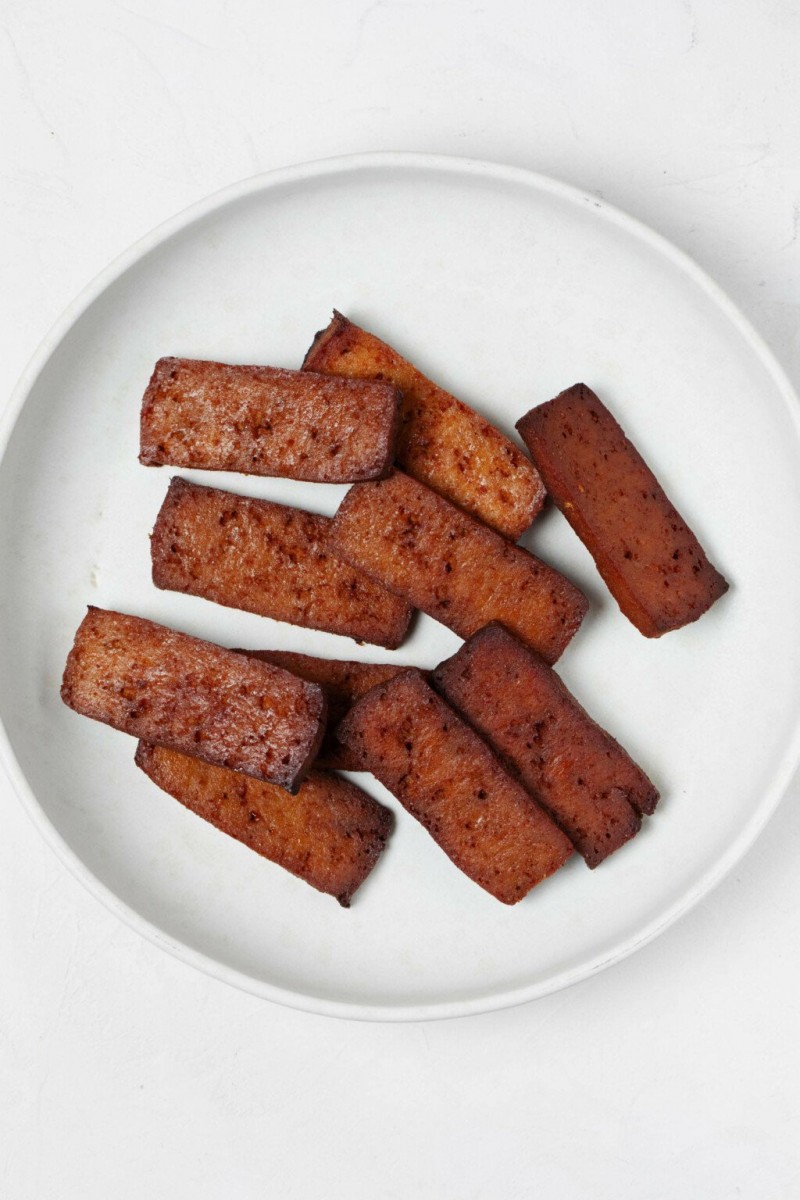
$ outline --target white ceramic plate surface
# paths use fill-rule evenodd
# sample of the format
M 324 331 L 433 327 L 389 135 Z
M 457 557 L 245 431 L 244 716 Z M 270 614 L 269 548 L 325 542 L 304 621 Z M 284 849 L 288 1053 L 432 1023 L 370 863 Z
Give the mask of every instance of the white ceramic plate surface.
M 469 1014 L 537 997 L 600 970 L 650 939 L 705 894 L 744 852 L 772 813 L 797 761 L 800 688 L 800 453 L 796 399 L 769 352 L 723 294 L 685 256 L 630 218 L 571 188 L 519 170 L 477 162 L 412 155 L 371 155 L 300 166 L 246 181 L 196 206 L 144 239 L 89 287 L 46 339 L 6 412 L 0 478 L 0 714 L 5 727 L 2 757 L 26 808 L 57 853 L 98 897 L 129 924 L 185 961 L 267 998 L 321 1013 L 392 1020 Z M 59 701 L 60 677 L 71 639 L 88 603 L 134 612 L 224 644 L 291 648 L 326 655 L 433 665 L 460 644 L 453 634 L 426 617 L 396 654 L 155 590 L 150 581 L 148 535 L 172 471 L 137 465 L 139 403 L 155 359 L 165 354 L 295 366 L 334 305 L 392 342 L 434 377 L 509 432 L 523 412 L 580 378 L 600 393 L 641 448 L 731 584 L 731 592 L 694 626 L 648 642 L 620 615 L 583 548 L 557 512 L 545 514 L 523 541 L 583 586 L 593 608 L 559 665 L 568 685 L 647 770 L 662 791 L 662 805 L 637 838 L 593 873 L 578 858 L 513 909 L 502 906 L 460 875 L 417 824 L 368 775 L 355 778 L 399 814 L 389 849 L 348 912 L 195 818 L 155 787 L 133 766 L 133 740 L 69 712 Z M 332 514 L 345 488 L 183 472 L 219 486 Z

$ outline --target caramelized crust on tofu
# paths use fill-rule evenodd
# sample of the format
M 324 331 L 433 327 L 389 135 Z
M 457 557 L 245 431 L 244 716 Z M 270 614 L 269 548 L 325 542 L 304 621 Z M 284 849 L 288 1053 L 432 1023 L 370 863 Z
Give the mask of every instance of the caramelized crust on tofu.
M 352 896 L 373 868 L 392 830 L 393 814 L 344 778 L 314 769 L 293 798 L 282 789 L 225 768 L 214 766 L 162 747 L 139 742 L 135 762 L 155 784 L 200 817 L 322 892 L 335 896 L 343 907 L 348 907 Z
M 140 462 L 146 465 L 170 464 L 182 467 L 232 471 L 318 482 L 343 483 L 379 477 L 387 472 L 394 460 L 399 422 L 399 393 L 392 384 L 377 380 L 360 380 L 261 366 L 236 366 L 216 362 L 164 357 L 158 361 L 142 402 Z
M 325 699 L 321 688 L 268 663 L 252 661 L 215 645 L 140 618 L 90 607 L 78 631 L 66 665 L 61 692 L 64 702 L 78 712 L 140 738 L 250 775 L 295 791 L 317 753 L 325 729 Z
M 559 572 L 459 510 L 419 482 L 396 470 L 386 480 L 354 485 L 344 499 L 334 519 L 330 542 L 335 552 L 465 638 L 494 619 L 503 622 L 551 663 L 557 659 L 576 631 L 588 607 L 584 595 Z
M 396 460 L 412 476 L 514 541 L 525 531 L 542 507 L 545 493 L 541 479 L 527 456 L 511 441 L 471 408 L 439 387 L 385 343 L 335 312 L 329 327 L 317 334 L 303 364 L 304 369 L 359 378 L 376 378 L 390 381 L 402 391 L 401 424 Z
M 491 625 L 477 633 L 451 658 L 433 672 L 433 682 L 447 700 L 485 738 L 566 833 L 589 866 L 593 868 L 640 829 L 640 813 L 652 813 L 659 797 L 651 782 L 616 741 L 588 716 L 553 670 L 501 626 Z
M 316 761 L 318 766 L 338 770 L 357 771 L 362 769 L 356 758 L 338 739 L 337 726 L 356 701 L 373 687 L 388 680 L 407 668 L 400 665 L 364 663 L 354 661 L 325 659 L 290 651 L 270 650 L 240 650 L 239 652 L 271 663 L 288 671 L 297 676 L 322 686 L 328 705 L 328 722 L 325 736 Z
M 418 671 L 409 669 L 373 689 L 354 706 L 340 725 L 340 738 L 358 758 L 364 769 L 370 770 L 424 826 L 457 867 L 480 886 L 506 905 L 519 902 L 534 886 L 558 869 L 572 853 L 570 842 L 533 799 L 503 768 L 486 744 L 433 691 Z
M 202 487 L 177 478 L 172 480 L 150 540 L 154 583 L 157 587 L 201 596 L 216 603 L 299 625 L 344 635 L 393 648 L 401 644 L 410 620 L 411 608 L 365 574 L 342 561 L 327 543 L 331 519 L 271 502 L 244 497 L 220 490 Z
M 710 563 L 696 537 L 670 501 L 646 463 L 606 407 L 588 387 L 578 383 L 550 401 L 534 408 L 516 424 L 555 502 L 593 556 L 599 571 L 623 612 L 645 636 L 656 637 L 696 620 L 729 588 L 725 579 Z

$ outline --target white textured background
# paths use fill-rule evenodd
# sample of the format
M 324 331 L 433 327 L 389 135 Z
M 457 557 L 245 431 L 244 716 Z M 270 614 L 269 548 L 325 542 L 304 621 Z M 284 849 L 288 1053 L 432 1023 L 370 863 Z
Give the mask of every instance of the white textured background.
M 6 782 L 0 779 L 0 1191 L 1 1200 L 349 1198 L 673 1200 L 800 1197 L 800 780 L 744 863 L 684 921 L 632 958 L 587 983 L 520 1009 L 456 1022 L 397 1027 L 338 1022 L 273 1007 L 200 976 L 140 940 L 89 898 L 38 840 Z M 312 158 L 370 149 L 410 149 L 466 154 L 534 168 L 591 190 L 642 219 L 696 257 L 754 321 L 800 388 L 800 5 L 780 0 L 499 0 L 128 0 L 0 0 L 0 404 L 61 308 L 107 261 L 160 220 L 222 185 L 262 170 Z

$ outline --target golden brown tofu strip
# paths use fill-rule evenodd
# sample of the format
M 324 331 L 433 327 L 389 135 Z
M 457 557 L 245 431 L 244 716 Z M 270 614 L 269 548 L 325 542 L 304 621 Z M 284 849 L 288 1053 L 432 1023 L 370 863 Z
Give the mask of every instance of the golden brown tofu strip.
M 139 742 L 135 762 L 155 784 L 200 817 L 322 892 L 335 896 L 343 907 L 349 907 L 351 898 L 373 868 L 392 830 L 393 815 L 352 783 L 338 776 L 315 770 L 311 772 L 293 798 L 282 789 L 231 770 L 214 766 L 162 747 Z
M 252 499 L 173 478 L 150 540 L 154 582 L 157 587 L 200 596 L 229 607 L 394 648 L 403 640 L 412 613 L 408 605 L 365 574 L 343 562 L 328 544 L 331 519 L 264 500 Z
M 318 766 L 330 769 L 357 771 L 362 769 L 357 759 L 338 739 L 337 726 L 356 701 L 377 684 L 385 682 L 407 668 L 401 665 L 325 659 L 290 651 L 270 650 L 241 650 L 237 651 L 271 663 L 288 671 L 297 676 L 322 686 L 328 704 L 328 721 L 325 736 L 316 761 Z
M 646 463 L 606 407 L 588 387 L 578 383 L 550 401 L 534 408 L 516 424 L 556 503 L 593 556 L 599 571 L 623 612 L 645 636 L 656 637 L 694 621 L 728 590 L 728 583 L 709 561 L 694 534 L 670 501 Z
M 551 667 L 499 625 L 490 625 L 473 636 L 454 656 L 440 665 L 433 673 L 434 684 L 447 700 L 484 737 L 565 832 L 590 867 L 594 867 L 633 836 L 641 826 L 640 813 L 652 813 L 659 798 L 655 787 L 617 742 L 587 715 Z
M 171 464 L 182 467 L 232 471 L 318 482 L 343 483 L 380 477 L 387 472 L 394 460 L 399 422 L 399 393 L 392 384 L 376 380 L 356 380 L 262 366 L 237 366 L 216 362 L 164 357 L 158 361 L 142 402 L 139 461 L 145 465 Z
M 494 619 L 503 622 L 551 663 L 557 659 L 576 631 L 588 607 L 584 595 L 557 571 L 458 509 L 416 480 L 396 471 L 385 480 L 353 485 L 334 518 L 330 542 L 335 552 L 465 638 Z
M 439 387 L 384 342 L 335 312 L 329 327 L 317 334 L 303 364 L 304 369 L 364 379 L 375 378 L 390 381 L 402 391 L 401 423 L 396 460 L 409 474 L 514 541 L 524 532 L 541 509 L 545 494 L 541 479 L 527 456 L 509 439 L 471 408 Z
M 321 688 L 267 663 L 250 660 L 218 646 L 137 617 L 90 607 L 77 633 L 66 664 L 61 693 L 64 702 L 78 712 L 130 734 L 250 775 L 295 791 L 317 753 L 325 729 L 325 699 Z
M 419 671 L 411 669 L 372 689 L 351 710 L 340 725 L 340 739 L 426 829 L 459 869 L 501 902 L 512 905 L 560 867 L 573 852 L 568 839 L 524 789 L 508 775 L 487 745 L 428 685 Z

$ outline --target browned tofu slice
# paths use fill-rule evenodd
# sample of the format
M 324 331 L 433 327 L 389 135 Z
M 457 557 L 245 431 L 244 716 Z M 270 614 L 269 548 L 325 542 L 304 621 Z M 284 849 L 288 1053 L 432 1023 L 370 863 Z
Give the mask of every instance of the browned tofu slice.
M 364 379 L 383 379 L 397 386 L 402 393 L 400 434 L 397 449 L 397 461 L 409 473 L 458 506 L 515 541 L 526 530 L 542 507 L 545 494 L 540 476 L 526 455 L 510 440 L 475 411 L 431 381 L 390 346 L 335 312 L 331 324 L 317 335 L 304 360 L 304 369 Z
M 558 869 L 572 855 L 571 843 L 524 788 L 510 777 L 487 745 L 429 686 L 419 671 L 411 669 L 372 689 L 352 708 L 339 727 L 339 737 L 359 759 L 364 769 L 371 771 L 423 825 L 458 868 L 502 903 L 515 904 L 535 886 Z
M 607 408 L 585 384 L 576 384 L 549 402 L 534 408 L 516 424 L 556 503 L 593 556 L 600 573 L 623 612 L 645 636 L 656 637 L 696 620 L 729 588 L 725 579 L 710 563 L 696 537 L 667 496 L 654 475 Z
M 153 581 L 157 587 L 200 596 L 229 607 L 394 648 L 402 642 L 412 614 L 408 605 L 365 574 L 342 561 L 328 544 L 331 519 L 297 509 L 173 479 L 155 525 L 151 540 Z
M 135 616 L 90 607 L 77 633 L 66 664 L 61 693 L 64 702 L 78 712 L 141 739 L 157 743 L 216 764 L 237 770 L 295 791 L 319 749 L 325 728 L 325 699 L 321 688 L 270 664 L 249 659 L 221 647 Z
M 325 693 L 328 709 L 328 721 L 325 736 L 316 761 L 318 766 L 338 770 L 357 771 L 362 769 L 359 762 L 347 747 L 338 740 L 337 726 L 356 701 L 377 684 L 385 682 L 407 668 L 401 665 L 326 659 L 290 651 L 270 650 L 242 650 L 238 651 L 280 667 L 299 677 L 319 684 Z
M 262 366 L 242 366 L 172 357 L 159 359 L 142 401 L 139 461 L 145 465 L 169 464 L 181 467 L 231 471 L 319 482 L 342 483 L 375 478 L 386 473 L 394 460 L 399 424 L 399 393 L 392 384 L 378 380 L 363 380 Z
M 500 626 L 491 625 L 477 633 L 452 657 L 434 671 L 433 682 L 449 703 L 485 738 L 566 833 L 589 866 L 593 868 L 635 834 L 641 826 L 640 813 L 653 813 L 659 795 L 652 783 L 616 741 L 588 716 L 550 666 Z
M 333 551 L 465 638 L 493 620 L 501 621 L 550 662 L 556 661 L 576 631 L 588 607 L 585 597 L 572 583 L 548 565 L 458 509 L 419 482 L 396 470 L 385 480 L 353 485 L 334 518 L 331 539 Z
M 295 796 L 290 797 L 283 789 L 160 746 L 139 742 L 135 761 L 156 785 L 206 821 L 324 893 L 334 895 L 344 908 L 373 868 L 392 830 L 393 815 L 351 782 L 319 770 L 311 771 Z

